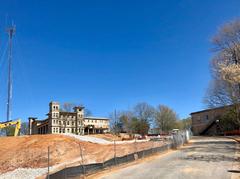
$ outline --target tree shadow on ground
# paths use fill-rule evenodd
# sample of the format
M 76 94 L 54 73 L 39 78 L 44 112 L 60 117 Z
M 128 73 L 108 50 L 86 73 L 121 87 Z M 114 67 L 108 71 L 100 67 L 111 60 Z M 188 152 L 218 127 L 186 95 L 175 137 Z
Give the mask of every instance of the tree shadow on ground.
M 199 142 L 195 143 L 191 146 L 187 148 L 183 148 L 181 151 L 181 152 L 186 155 L 181 159 L 188 160 L 193 160 L 211 162 L 217 162 L 226 161 L 239 162 L 240 160 L 240 158 L 239 157 L 235 157 L 235 152 L 240 149 L 236 144 L 236 142 L 226 141 L 216 141 L 212 142 L 208 141 L 206 142 Z M 188 153 L 194 153 L 189 155 L 188 154 Z

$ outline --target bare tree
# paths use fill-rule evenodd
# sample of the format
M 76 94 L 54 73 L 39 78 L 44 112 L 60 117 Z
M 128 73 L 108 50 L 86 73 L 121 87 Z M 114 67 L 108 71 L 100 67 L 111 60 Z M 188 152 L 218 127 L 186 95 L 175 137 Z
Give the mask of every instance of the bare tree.
M 132 120 L 134 116 L 132 111 L 124 111 L 120 113 L 120 115 L 119 120 L 122 125 L 122 130 L 130 134 L 134 133 L 132 126 Z
M 67 112 L 72 112 L 74 107 L 77 106 L 73 103 L 65 102 L 62 107 L 61 110 Z
M 29 129 L 28 122 L 23 122 L 21 125 L 20 134 L 23 135 L 27 135 L 29 133 Z
M 215 107 L 229 105 L 233 105 L 235 116 L 233 119 L 240 127 L 240 113 L 239 109 L 240 97 L 240 20 L 237 19 L 223 25 L 219 30 L 212 40 L 214 52 L 215 54 L 212 60 L 212 75 L 213 79 L 210 85 L 205 98 L 205 103 L 210 107 Z
M 155 111 L 154 107 L 145 102 L 140 102 L 142 103 L 139 103 L 134 107 L 133 112 L 136 117 L 143 121 L 145 121 L 149 123 L 151 123 L 152 122 L 154 117 Z
M 154 107 L 145 102 L 141 102 L 143 103 L 139 103 L 134 107 L 133 112 L 134 115 L 132 123 L 135 129 L 133 129 L 142 135 L 143 135 L 147 134 L 150 127 L 150 125 L 153 121 L 155 115 L 155 111 Z M 137 119 L 138 121 L 135 120 Z
M 164 105 L 159 105 L 157 108 L 156 114 L 155 121 L 157 125 L 163 133 L 164 132 L 168 132 L 170 130 L 174 129 L 177 125 L 178 116 L 177 115 L 175 111 L 170 108 Z
M 177 119 L 177 124 L 176 128 L 183 130 L 190 130 L 192 126 L 192 121 L 191 117 L 189 117 L 184 119 L 178 120 Z
M 92 116 L 92 113 L 89 109 L 85 108 L 84 113 L 85 116 Z
M 114 111 L 110 116 L 112 127 L 113 132 L 117 133 L 122 132 L 126 132 L 129 134 L 139 133 L 139 134 L 143 135 L 147 134 L 150 127 L 150 124 L 153 120 L 155 112 L 155 109 L 150 105 L 144 102 L 143 103 L 139 103 L 136 105 L 130 110 L 124 111 L 120 111 L 116 112 L 116 118 Z
M 117 134 L 121 132 L 122 130 L 122 124 L 121 126 L 120 121 L 119 119 L 121 115 L 120 112 L 115 110 L 115 111 L 110 113 L 109 116 L 110 122 L 111 132 L 114 132 L 112 133 Z
M 83 106 L 85 105 L 81 104 L 78 105 L 74 103 L 66 102 L 65 102 L 62 107 L 61 110 L 62 111 L 68 112 L 72 112 L 74 107 L 77 106 Z M 87 116 L 91 116 L 92 114 L 91 110 L 90 110 L 87 108 L 85 108 L 84 111 L 84 115 Z
M 236 101 L 235 96 L 236 92 L 234 92 L 239 90 L 234 86 L 222 80 L 214 78 L 211 82 L 208 89 L 207 90 L 204 100 L 204 102 L 209 108 L 213 108 L 223 106 L 230 105 L 236 102 L 233 101 Z

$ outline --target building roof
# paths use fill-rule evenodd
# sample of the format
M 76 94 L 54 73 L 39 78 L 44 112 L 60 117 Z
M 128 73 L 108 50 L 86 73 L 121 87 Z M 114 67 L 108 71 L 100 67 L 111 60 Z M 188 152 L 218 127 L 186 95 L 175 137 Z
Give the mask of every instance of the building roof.
M 59 102 L 56 101 L 52 101 L 48 104 L 58 104 L 59 106 Z
M 84 117 L 84 119 L 88 119 L 97 120 L 110 120 L 107 118 L 100 117 L 96 117 L 86 116 L 88 117 Z
M 222 106 L 214 108 L 211 108 L 199 111 L 190 113 L 190 115 L 197 114 L 197 113 L 201 113 L 210 111 L 215 110 L 226 108 L 232 107 L 234 105 L 228 105 L 226 106 Z
M 34 121 L 40 123 L 41 123 L 41 124 L 48 121 L 48 119 L 39 120 L 41 119 L 37 120 Z
M 71 112 L 63 111 L 59 111 L 60 116 L 62 114 L 70 114 L 75 115 L 77 113 L 75 112 Z M 47 113 L 46 115 L 48 116 L 48 115 L 52 113 Z

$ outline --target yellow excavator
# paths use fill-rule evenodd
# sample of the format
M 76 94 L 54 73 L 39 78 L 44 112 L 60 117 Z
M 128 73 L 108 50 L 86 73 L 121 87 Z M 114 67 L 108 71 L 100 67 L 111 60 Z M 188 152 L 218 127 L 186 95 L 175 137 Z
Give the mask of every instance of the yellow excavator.
M 15 121 L 9 121 L 0 123 L 0 129 L 6 128 L 6 127 L 10 126 L 14 126 L 15 124 L 15 129 L 14 136 L 18 136 L 19 133 L 21 128 L 21 120 L 19 119 Z

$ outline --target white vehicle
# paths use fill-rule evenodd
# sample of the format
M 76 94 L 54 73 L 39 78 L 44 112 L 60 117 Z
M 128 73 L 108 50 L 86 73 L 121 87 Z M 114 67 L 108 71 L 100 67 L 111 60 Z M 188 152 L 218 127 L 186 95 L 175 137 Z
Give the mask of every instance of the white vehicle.
M 179 133 L 179 129 L 173 129 L 172 132 L 172 134 L 176 134 Z

